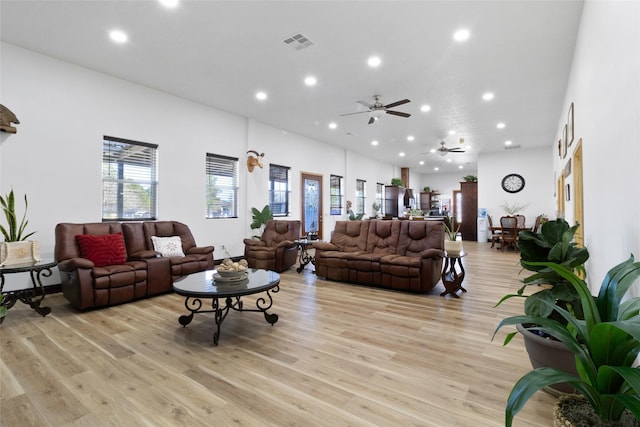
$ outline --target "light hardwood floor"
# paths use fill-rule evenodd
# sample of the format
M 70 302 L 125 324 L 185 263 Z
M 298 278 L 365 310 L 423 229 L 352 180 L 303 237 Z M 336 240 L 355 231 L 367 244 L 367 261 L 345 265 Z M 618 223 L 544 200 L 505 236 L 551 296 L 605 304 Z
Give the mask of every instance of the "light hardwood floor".
M 489 244 L 464 242 L 468 255 L 464 260 L 467 276 L 463 285 L 469 290 L 458 299 L 438 296 L 444 289 L 441 283 L 429 294 L 417 295 L 316 279 L 310 266 L 299 275 L 292 269 L 283 274 L 272 312 L 279 314 L 279 322 L 271 327 L 260 314 L 231 312 L 224 322 L 219 346 L 212 346 L 213 319 L 210 314 L 199 314 L 185 329 L 178 324 L 178 316 L 186 313 L 183 297 L 170 294 L 110 308 L 81 313 L 72 310 L 60 293 L 47 296 L 44 301 L 54 311 L 44 319 L 18 301 L 0 328 L 0 417 L 2 426 L 246 426 L 504 426 L 504 402 L 513 383 L 530 368 L 521 337 L 502 347 L 503 332 L 492 342 L 490 338 L 501 317 L 519 313 L 521 300 L 493 308 L 502 295 L 519 287 L 518 253 L 491 250 Z M 516 419 L 515 426 L 550 426 L 553 398 L 542 392 L 535 395 Z

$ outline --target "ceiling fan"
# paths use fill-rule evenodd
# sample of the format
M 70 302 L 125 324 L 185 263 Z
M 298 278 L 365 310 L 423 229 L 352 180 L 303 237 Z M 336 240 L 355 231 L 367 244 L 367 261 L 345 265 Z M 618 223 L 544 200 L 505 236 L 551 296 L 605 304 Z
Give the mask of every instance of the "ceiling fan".
M 444 156 L 451 152 L 454 153 L 463 153 L 466 151 L 459 147 L 449 148 L 447 148 L 446 145 L 445 141 L 441 141 L 441 147 L 439 147 L 436 151 L 439 155 Z
M 368 111 L 364 111 L 342 114 L 342 116 L 365 113 L 370 113 L 370 118 L 367 124 L 371 124 L 381 117 L 385 114 L 389 114 L 398 116 L 403 117 L 410 117 L 410 114 L 402 112 L 390 110 L 389 109 L 397 106 L 405 104 L 410 102 L 410 100 L 406 99 L 398 101 L 385 105 L 380 102 L 381 95 L 373 95 L 374 103 L 372 104 L 368 103 L 364 101 L 357 101 L 357 103 L 361 104 L 368 107 Z

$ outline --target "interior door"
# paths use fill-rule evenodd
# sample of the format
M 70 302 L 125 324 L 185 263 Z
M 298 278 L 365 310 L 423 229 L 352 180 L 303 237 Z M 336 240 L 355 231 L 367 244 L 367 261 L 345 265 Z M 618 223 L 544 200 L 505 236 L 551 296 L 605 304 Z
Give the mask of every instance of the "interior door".
M 460 190 L 453 190 L 452 209 L 452 215 L 454 222 L 454 228 L 458 229 L 456 228 L 461 224 L 462 220 L 462 196 Z
M 302 172 L 301 175 L 301 199 L 302 203 L 301 216 L 301 231 L 304 236 L 309 232 L 318 232 L 318 239 L 322 239 L 322 199 L 322 175 L 318 175 Z

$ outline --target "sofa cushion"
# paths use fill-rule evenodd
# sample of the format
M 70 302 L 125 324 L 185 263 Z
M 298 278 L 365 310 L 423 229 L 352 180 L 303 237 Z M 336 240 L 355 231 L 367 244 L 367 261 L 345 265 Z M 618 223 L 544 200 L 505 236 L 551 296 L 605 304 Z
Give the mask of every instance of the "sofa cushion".
M 185 255 L 182 249 L 182 244 L 181 240 L 179 236 L 161 237 L 155 236 L 151 236 L 152 242 L 153 242 L 154 250 L 160 253 L 164 257 L 184 257 Z
M 102 267 L 126 263 L 126 252 L 122 233 L 112 233 L 114 234 L 98 235 L 84 234 L 76 235 L 76 240 L 80 248 L 81 257 L 88 259 L 93 262 L 96 267 Z

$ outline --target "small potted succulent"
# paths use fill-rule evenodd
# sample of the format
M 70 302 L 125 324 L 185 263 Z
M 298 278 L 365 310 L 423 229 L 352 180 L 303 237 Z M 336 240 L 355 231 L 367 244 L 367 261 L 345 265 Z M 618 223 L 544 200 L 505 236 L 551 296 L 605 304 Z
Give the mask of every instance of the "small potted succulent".
M 0 265 L 12 265 L 38 261 L 40 260 L 40 246 L 38 241 L 32 240 L 27 240 L 36 232 L 27 232 L 28 221 L 26 217 L 28 206 L 28 202 L 26 194 L 24 195 L 25 208 L 23 215 L 19 223 L 13 188 L 6 196 L 0 196 L 0 205 L 7 223 L 7 227 L 0 224 L 0 232 L 4 238 L 4 242 L 0 242 Z

